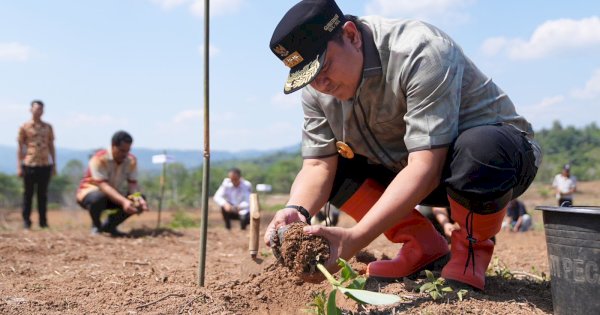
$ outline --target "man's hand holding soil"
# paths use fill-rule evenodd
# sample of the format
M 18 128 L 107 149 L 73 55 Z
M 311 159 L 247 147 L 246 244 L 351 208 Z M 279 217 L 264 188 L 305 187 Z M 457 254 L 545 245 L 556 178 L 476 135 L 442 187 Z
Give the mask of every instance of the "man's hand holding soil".
M 364 246 L 363 245 L 357 236 L 353 228 L 327 227 L 321 225 L 305 226 L 304 229 L 304 234 L 321 236 L 328 240 L 329 244 L 330 252 L 329 258 L 324 265 L 331 274 L 335 273 L 341 268 L 337 263 L 338 258 L 348 260 L 361 250 Z M 305 282 L 317 283 L 321 282 L 326 279 L 323 274 L 319 272 L 317 273 L 305 273 L 300 276 Z

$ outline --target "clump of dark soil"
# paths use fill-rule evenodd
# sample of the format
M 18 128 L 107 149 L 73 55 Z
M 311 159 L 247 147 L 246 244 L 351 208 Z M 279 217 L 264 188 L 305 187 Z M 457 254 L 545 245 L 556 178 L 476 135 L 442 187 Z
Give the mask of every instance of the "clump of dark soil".
M 317 272 L 316 265 L 319 263 L 324 264 L 329 258 L 330 249 L 328 241 L 323 236 L 308 235 L 303 232 L 303 227 L 307 224 L 303 222 L 295 222 L 285 227 L 288 229 L 284 232 L 280 248 L 281 257 L 280 262 L 294 273 L 298 275 L 305 273 L 312 273 Z

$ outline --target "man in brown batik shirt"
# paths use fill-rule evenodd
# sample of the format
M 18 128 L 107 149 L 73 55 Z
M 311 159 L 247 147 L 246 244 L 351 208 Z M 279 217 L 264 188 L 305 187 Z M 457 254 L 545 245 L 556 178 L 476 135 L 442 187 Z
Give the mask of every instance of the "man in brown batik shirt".
M 30 216 L 34 191 L 37 187 L 37 201 L 39 216 L 39 224 L 41 228 L 47 228 L 48 224 L 46 215 L 47 207 L 47 189 L 51 176 L 56 174 L 56 159 L 54 143 L 54 133 L 51 125 L 41 120 L 44 110 L 44 105 L 42 101 L 38 100 L 33 100 L 31 104 L 32 119 L 26 122 L 20 127 L 18 135 L 17 160 L 17 172 L 18 176 L 23 178 L 24 182 L 24 189 L 23 208 L 22 212 L 24 223 L 24 228 L 28 230 L 31 226 L 31 221 Z

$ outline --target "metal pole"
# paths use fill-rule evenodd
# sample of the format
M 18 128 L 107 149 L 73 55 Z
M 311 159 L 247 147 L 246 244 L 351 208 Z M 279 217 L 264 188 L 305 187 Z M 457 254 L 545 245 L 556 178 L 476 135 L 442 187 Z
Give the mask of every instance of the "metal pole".
M 165 161 L 162 164 L 162 174 L 160 178 L 160 196 L 158 208 L 158 217 L 156 229 L 157 231 L 160 227 L 161 217 L 161 212 L 163 203 L 165 187 L 166 179 L 166 170 L 167 158 L 167 154 L 166 149 L 163 153 L 165 157 Z
M 205 274 L 206 247 L 208 208 L 208 189 L 210 177 L 209 174 L 210 159 L 209 130 L 209 18 L 210 14 L 209 5 L 209 0 L 205 0 L 204 13 L 204 37 L 205 41 L 204 46 L 204 141 L 202 194 L 202 208 L 200 244 L 199 267 L 198 286 L 204 286 Z

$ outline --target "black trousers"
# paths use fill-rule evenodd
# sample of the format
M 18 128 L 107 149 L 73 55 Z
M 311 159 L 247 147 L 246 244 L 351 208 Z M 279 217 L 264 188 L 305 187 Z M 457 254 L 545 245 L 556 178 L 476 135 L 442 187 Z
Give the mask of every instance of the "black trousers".
M 423 200 L 419 204 L 430 206 L 449 207 L 448 195 L 467 208 L 479 214 L 493 213 L 502 209 L 510 200 L 518 197 L 529 187 L 537 172 L 533 150 L 524 133 L 509 125 L 502 124 L 475 127 L 462 132 L 449 147 L 441 182 L 438 187 Z M 338 167 L 330 199 L 332 204 L 339 208 L 361 186 L 365 179 L 372 178 L 387 187 L 397 174 L 381 165 L 369 164 L 366 158 L 358 156 L 352 159 L 339 158 Z
M 250 219 L 250 217 L 249 213 L 244 214 L 246 215 L 241 215 L 238 213 L 227 212 L 223 207 L 221 207 L 221 211 L 225 224 L 226 229 L 231 229 L 231 220 L 239 220 L 241 229 L 244 230 L 249 223 Z
M 37 193 L 37 202 L 39 217 L 39 223 L 41 227 L 47 227 L 47 197 L 48 187 L 51 176 L 52 166 L 45 166 L 35 167 L 23 166 L 22 171 L 23 171 L 24 189 L 22 214 L 25 226 L 27 227 L 31 226 L 31 221 L 30 217 L 31 213 L 33 194 Z
M 126 219 L 132 215 L 127 213 L 122 209 L 122 206 L 114 203 L 101 191 L 94 191 L 89 193 L 85 196 L 80 204 L 83 208 L 89 211 L 92 221 L 93 226 L 100 231 L 110 232 L 115 231 L 117 226 L 126 220 Z M 112 209 L 116 211 L 110 214 L 104 224 L 101 223 L 101 216 L 102 212 L 109 209 Z

